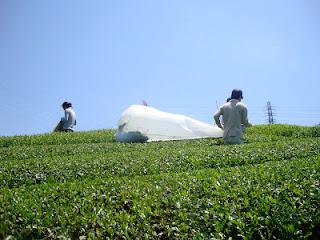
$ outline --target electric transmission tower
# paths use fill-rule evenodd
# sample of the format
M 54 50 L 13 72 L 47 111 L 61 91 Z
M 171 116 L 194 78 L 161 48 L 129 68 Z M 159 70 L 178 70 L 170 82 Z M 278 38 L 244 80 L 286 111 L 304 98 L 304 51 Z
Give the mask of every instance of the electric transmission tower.
M 274 108 L 272 106 L 270 101 L 268 101 L 267 104 L 267 109 L 268 123 L 270 124 L 274 124 L 275 120 L 274 119 Z

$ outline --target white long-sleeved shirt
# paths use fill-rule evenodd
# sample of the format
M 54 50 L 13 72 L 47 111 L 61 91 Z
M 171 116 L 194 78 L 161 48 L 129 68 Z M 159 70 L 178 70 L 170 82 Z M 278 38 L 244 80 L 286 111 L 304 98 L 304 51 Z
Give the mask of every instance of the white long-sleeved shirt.
M 238 137 L 242 138 L 243 133 L 242 126 L 248 127 L 252 126 L 249 122 L 247 116 L 247 109 L 246 105 L 235 99 L 231 99 L 230 101 L 221 106 L 219 110 L 215 113 L 214 117 L 215 123 L 216 121 L 217 126 L 224 129 L 224 138 L 231 137 Z M 223 116 L 223 120 L 224 124 L 223 127 L 220 121 L 220 116 Z
M 74 126 L 76 125 L 76 116 L 75 112 L 72 107 L 70 107 L 65 109 L 65 117 L 63 119 L 64 124 L 63 125 L 63 129 L 65 130 L 69 129 L 74 130 Z

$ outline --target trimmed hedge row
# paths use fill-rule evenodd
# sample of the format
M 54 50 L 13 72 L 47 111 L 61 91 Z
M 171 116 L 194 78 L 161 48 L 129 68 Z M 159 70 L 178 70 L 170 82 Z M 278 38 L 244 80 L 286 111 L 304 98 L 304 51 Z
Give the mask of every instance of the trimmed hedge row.
M 267 125 L 248 128 L 245 135 L 245 144 L 234 146 L 223 146 L 223 139 L 205 139 L 131 144 L 114 142 L 114 130 L 100 131 L 13 137 L 0 137 L 0 239 L 180 239 L 320 239 L 320 148 L 319 127 L 301 127 L 285 125 Z
M 66 237 L 74 239 L 96 238 L 101 239 L 148 239 L 152 238 L 167 239 L 207 239 L 211 238 L 222 239 L 231 237 L 235 239 L 303 239 L 317 236 L 316 228 L 320 221 L 319 199 L 320 155 L 292 161 L 273 161 L 262 164 L 218 169 L 208 169 L 175 174 L 165 174 L 134 177 L 97 178 L 93 180 L 46 184 L 42 185 L 22 187 L 15 189 L 2 189 L 0 196 L 1 209 L 0 214 L 0 235 L 1 239 L 11 234 L 19 239 L 34 238 L 62 238 Z
M 11 187 L 19 187 L 23 185 L 28 185 L 52 182 L 61 182 L 73 180 L 79 180 L 87 178 L 119 176 L 130 176 L 160 174 L 166 172 L 177 172 L 208 168 L 219 168 L 240 165 L 262 163 L 268 161 L 273 161 L 293 159 L 315 155 L 320 152 L 320 139 L 306 139 L 303 141 L 295 139 L 291 139 L 287 141 L 267 142 L 262 142 L 233 146 L 225 146 L 215 145 L 215 140 L 205 140 L 140 144 L 123 144 L 109 143 L 104 145 L 100 144 L 66 145 L 59 147 L 55 145 L 51 145 L 46 147 L 31 147 L 28 152 L 25 147 L 15 151 L 9 152 L 13 148 L 6 148 L 8 160 L 3 160 L 0 169 L 0 186 Z

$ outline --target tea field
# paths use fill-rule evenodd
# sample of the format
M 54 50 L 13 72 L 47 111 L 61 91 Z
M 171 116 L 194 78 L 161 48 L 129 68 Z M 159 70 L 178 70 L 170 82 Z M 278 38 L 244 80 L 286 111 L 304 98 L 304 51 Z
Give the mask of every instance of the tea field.
M 247 129 L 245 136 L 245 145 L 225 146 L 222 139 L 206 139 L 143 143 L 115 143 L 115 130 L 107 130 L 71 133 L 58 133 L 29 136 L 0 137 L 0 239 L 190 239 L 320 239 L 320 127 L 302 127 L 286 125 L 260 125 Z

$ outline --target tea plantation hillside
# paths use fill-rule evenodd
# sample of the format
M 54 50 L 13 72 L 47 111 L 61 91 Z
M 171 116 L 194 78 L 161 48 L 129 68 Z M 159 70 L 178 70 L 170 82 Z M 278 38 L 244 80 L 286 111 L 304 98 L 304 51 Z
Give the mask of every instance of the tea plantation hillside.
M 72 133 L 57 133 L 32 136 L 0 137 L 0 239 L 177 239 L 320 239 L 320 127 L 301 127 L 286 125 L 259 125 L 247 130 L 245 137 L 245 144 L 236 146 L 224 146 L 222 139 L 208 139 L 143 143 L 116 143 L 114 138 L 115 130 L 110 130 Z

